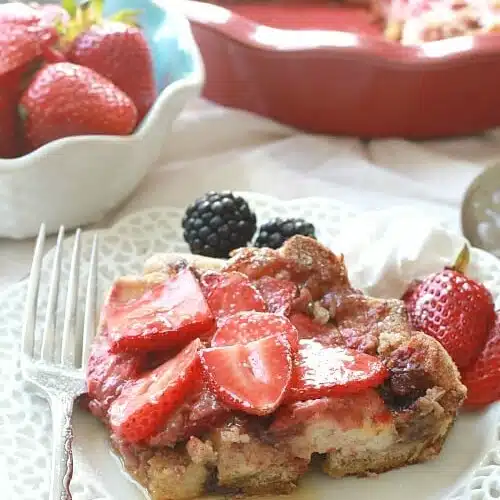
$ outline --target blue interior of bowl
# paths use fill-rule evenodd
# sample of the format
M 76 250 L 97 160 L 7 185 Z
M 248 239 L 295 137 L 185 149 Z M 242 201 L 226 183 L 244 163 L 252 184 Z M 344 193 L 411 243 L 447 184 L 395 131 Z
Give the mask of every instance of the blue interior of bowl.
M 170 83 L 184 78 L 194 71 L 196 62 L 193 52 L 194 44 L 188 22 L 174 7 L 168 5 L 168 0 L 105 0 L 104 8 L 106 16 L 123 9 L 133 9 L 139 12 L 138 19 L 147 39 L 152 53 L 157 87 L 159 92 Z

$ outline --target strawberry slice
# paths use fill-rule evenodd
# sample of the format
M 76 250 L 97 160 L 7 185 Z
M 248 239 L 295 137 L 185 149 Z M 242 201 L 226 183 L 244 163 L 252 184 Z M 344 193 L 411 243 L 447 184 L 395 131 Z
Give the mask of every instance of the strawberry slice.
M 271 336 L 243 345 L 238 345 L 210 348 L 199 351 L 206 380 L 211 389 L 223 403 L 229 407 L 255 415 L 266 415 L 272 413 L 281 403 L 290 384 L 292 371 L 292 349 L 286 337 L 282 336 Z
M 326 346 L 339 346 L 344 344 L 343 338 L 335 325 L 328 323 L 324 325 L 316 322 L 309 316 L 303 313 L 298 313 L 294 312 L 289 318 L 290 322 L 294 325 L 298 333 L 299 339 L 313 339 L 321 343 Z
M 319 398 L 327 396 L 342 396 L 359 392 L 379 385 L 388 377 L 388 371 L 378 358 L 350 349 L 339 347 L 327 347 L 321 343 L 313 340 L 300 340 L 299 349 L 295 357 L 292 380 L 286 399 L 287 402 L 300 401 Z
M 214 320 L 195 277 L 189 269 L 183 269 L 176 275 L 168 278 L 165 282 L 145 289 L 139 297 L 126 301 L 121 298 L 123 285 L 117 284 L 111 293 L 109 301 L 106 307 L 107 321 L 113 352 L 120 352 L 141 350 L 145 351 L 164 350 L 184 346 L 195 338 L 213 332 Z
M 193 392 L 198 388 L 201 375 L 201 365 L 198 351 L 202 345 L 200 340 L 196 339 L 176 356 L 151 372 L 124 387 L 120 395 L 109 408 L 109 419 L 111 427 L 114 433 L 129 442 L 135 443 L 155 435 L 167 421 L 172 412 Z
M 244 274 L 237 272 L 220 273 L 211 271 L 203 274 L 200 281 L 204 293 L 210 308 L 215 318 L 219 319 L 236 313 L 242 311 L 258 311 L 262 312 L 266 311 L 266 306 L 264 300 L 258 291 Z
M 269 313 L 250 311 L 244 311 L 225 318 L 221 321 L 217 330 L 211 342 L 212 347 L 226 346 L 238 344 L 245 344 L 272 335 L 282 335 L 286 336 L 294 352 L 298 347 L 298 336 L 297 331 L 287 318 Z
M 133 354 L 125 353 L 115 354 L 110 351 L 110 347 L 108 339 L 103 336 L 93 343 L 87 366 L 87 397 L 89 410 L 97 417 L 106 420 L 108 409 L 113 402 L 120 394 L 123 387 L 128 381 L 138 378 L 144 366 L 144 360 L 141 356 L 137 356 Z
M 276 314 L 289 315 L 291 310 L 292 304 L 297 295 L 297 286 L 291 281 L 287 280 L 283 280 L 268 276 L 266 276 L 259 279 L 255 284 L 256 287 L 262 296 L 267 306 L 268 311 Z

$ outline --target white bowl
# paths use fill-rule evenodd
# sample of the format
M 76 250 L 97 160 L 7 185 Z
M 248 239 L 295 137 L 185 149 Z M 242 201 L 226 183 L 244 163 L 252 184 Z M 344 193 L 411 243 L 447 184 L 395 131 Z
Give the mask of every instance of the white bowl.
M 50 232 L 55 232 L 61 224 L 69 228 L 84 225 L 98 221 L 109 211 L 125 200 L 139 184 L 162 151 L 174 121 L 188 101 L 200 95 L 204 80 L 204 70 L 202 60 L 188 23 L 172 0 L 161 5 L 153 0 L 106 0 L 105 9 L 111 12 L 123 8 L 137 8 L 141 12 L 139 20 L 152 50 L 158 87 L 163 89 L 151 110 L 135 133 L 129 136 L 80 136 L 61 139 L 47 144 L 26 156 L 10 160 L 0 159 L 0 237 L 23 238 L 36 235 L 40 224 L 43 220 Z

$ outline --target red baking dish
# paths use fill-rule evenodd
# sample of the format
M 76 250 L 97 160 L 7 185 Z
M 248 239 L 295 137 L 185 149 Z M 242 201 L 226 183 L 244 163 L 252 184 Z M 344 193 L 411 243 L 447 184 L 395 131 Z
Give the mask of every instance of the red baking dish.
M 182 2 L 207 68 L 204 96 L 223 105 L 248 110 L 309 132 L 370 138 L 398 137 L 420 139 L 476 134 L 500 125 L 500 34 L 494 34 L 460 37 L 409 47 L 385 40 L 364 9 L 355 7 L 294 3 L 280 6 L 268 3 L 220 6 L 194 1 Z

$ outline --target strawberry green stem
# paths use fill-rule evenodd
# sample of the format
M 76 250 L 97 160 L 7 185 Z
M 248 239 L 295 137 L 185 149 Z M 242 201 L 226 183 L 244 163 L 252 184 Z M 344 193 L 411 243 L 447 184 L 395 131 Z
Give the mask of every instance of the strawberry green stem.
M 60 23 L 57 27 L 62 39 L 60 44 L 63 48 L 68 46 L 79 34 L 85 32 L 94 24 L 100 24 L 107 20 L 121 22 L 133 26 L 137 26 L 137 18 L 140 11 L 131 9 L 122 9 L 106 19 L 103 16 L 103 0 L 84 0 L 79 4 L 74 0 L 63 0 L 62 5 L 69 15 L 70 19 L 64 23 Z
M 470 261 L 470 252 L 469 248 L 466 243 L 459 253 L 451 269 L 455 271 L 460 273 L 465 274 L 467 268 Z

